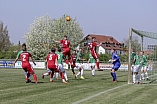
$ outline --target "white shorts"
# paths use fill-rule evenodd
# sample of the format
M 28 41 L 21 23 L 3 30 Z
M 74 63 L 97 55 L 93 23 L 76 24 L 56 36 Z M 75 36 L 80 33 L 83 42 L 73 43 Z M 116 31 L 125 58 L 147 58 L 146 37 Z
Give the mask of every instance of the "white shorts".
M 96 66 L 96 63 L 90 63 L 91 68 L 92 66 Z
M 141 71 L 147 70 L 147 66 L 143 66 L 145 67 L 141 67 Z
M 140 65 L 135 65 L 134 67 L 133 65 L 132 72 L 138 72 L 140 68 Z
M 52 71 L 47 67 L 47 71 L 50 72 Z
M 82 64 L 83 63 L 76 63 L 76 68 L 79 69 L 81 68 Z
M 63 68 L 63 64 L 59 64 L 59 71 L 64 72 L 66 70 Z

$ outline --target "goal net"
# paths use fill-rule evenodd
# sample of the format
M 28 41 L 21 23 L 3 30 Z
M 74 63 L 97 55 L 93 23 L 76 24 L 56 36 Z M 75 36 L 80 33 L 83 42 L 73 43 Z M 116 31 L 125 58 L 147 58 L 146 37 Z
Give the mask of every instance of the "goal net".
M 129 53 L 128 66 L 128 84 L 132 84 L 133 83 L 132 70 L 133 66 L 132 63 L 133 61 L 132 49 L 134 49 L 136 54 L 137 54 L 140 62 L 140 68 L 138 73 L 140 76 L 141 84 L 156 84 L 157 86 L 157 33 L 143 31 L 132 29 L 134 28 L 130 28 L 129 39 L 129 50 L 128 55 Z M 145 56 L 146 56 L 147 60 L 148 61 L 143 61 L 143 59 L 141 53 L 142 51 Z M 146 72 L 143 71 L 143 75 L 141 71 L 142 67 L 144 69 L 146 69 Z M 136 77 L 136 81 L 138 81 L 137 79 L 137 75 Z M 143 67 L 146 66 L 145 68 Z

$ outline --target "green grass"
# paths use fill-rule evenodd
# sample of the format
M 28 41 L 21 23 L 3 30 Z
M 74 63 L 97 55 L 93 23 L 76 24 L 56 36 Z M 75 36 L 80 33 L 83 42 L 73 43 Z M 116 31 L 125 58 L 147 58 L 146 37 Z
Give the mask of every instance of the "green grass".
M 88 98 L 89 97 L 104 91 L 117 87 L 122 85 L 127 84 L 127 72 L 115 72 L 117 73 L 117 77 L 119 82 L 115 83 L 116 82 L 111 82 L 111 77 L 109 73 L 109 71 L 96 71 L 96 76 L 94 77 L 91 76 L 91 71 L 84 71 L 84 75 L 85 79 L 83 80 L 79 79 L 75 79 L 70 70 L 66 70 L 70 82 L 66 84 L 62 83 L 60 78 L 59 76 L 59 80 L 54 80 L 53 84 L 49 82 L 49 76 L 47 76 L 43 79 L 41 78 L 41 74 L 47 72 L 46 70 L 34 70 L 37 75 L 38 80 L 39 84 L 31 83 L 25 83 L 25 79 L 24 72 L 22 69 L 0 69 L 0 104 L 71 104 L 77 101 Z M 153 85 L 137 85 L 139 84 L 134 85 L 130 84 L 132 85 L 126 85 L 116 89 L 109 91 L 98 96 L 96 96 L 91 99 L 90 99 L 80 103 L 82 104 L 156 104 L 157 102 L 157 86 Z M 33 83 L 34 81 L 33 76 L 31 79 Z

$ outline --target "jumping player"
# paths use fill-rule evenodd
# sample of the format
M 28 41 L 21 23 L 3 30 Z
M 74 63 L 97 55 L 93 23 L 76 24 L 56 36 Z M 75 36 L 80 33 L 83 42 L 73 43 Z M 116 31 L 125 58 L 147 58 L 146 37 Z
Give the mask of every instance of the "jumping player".
M 59 70 L 61 73 L 62 71 L 66 80 L 66 82 L 69 82 L 68 79 L 67 75 L 64 68 L 63 69 L 63 64 L 62 60 L 66 58 L 64 56 L 61 52 L 61 48 L 59 47 L 57 47 L 57 52 L 54 53 L 58 55 L 58 58 Z
M 141 68 L 141 72 L 142 80 L 145 80 L 144 75 L 145 74 L 143 73 L 144 71 L 147 78 L 148 81 L 149 79 L 147 71 L 147 66 L 148 68 L 147 63 L 147 58 L 144 54 L 144 51 L 142 51 L 140 52 L 141 58 L 140 56 L 142 67 Z
M 46 59 L 45 64 L 46 65 L 47 64 L 47 66 L 52 72 L 51 73 L 50 82 L 53 82 L 53 78 L 54 72 L 59 72 L 58 68 L 59 70 L 58 59 L 58 55 L 55 54 L 55 48 L 51 48 L 51 52 L 53 52 L 49 54 Z M 67 83 L 64 79 L 64 77 L 63 72 L 60 72 L 60 73 L 62 80 L 63 83 Z M 55 64 L 56 62 L 57 66 Z M 47 63 L 48 62 L 48 65 Z
M 138 72 L 140 68 L 140 64 L 139 57 L 134 51 L 134 49 L 132 49 L 132 61 L 133 67 L 132 68 L 133 80 L 133 84 L 136 84 L 136 80 L 135 73 L 136 75 L 138 80 L 138 84 L 141 84 L 140 80 L 140 76 L 139 76 Z
M 63 54 L 65 57 L 65 59 L 68 54 L 68 57 L 69 61 L 71 64 L 71 59 L 70 55 L 71 57 L 70 50 L 70 41 L 67 40 L 67 36 L 64 36 L 64 39 L 59 41 L 57 41 L 53 39 L 51 40 L 57 43 L 62 43 L 63 53 Z M 65 61 L 69 66 L 68 60 L 65 60 Z
M 112 56 L 112 60 L 111 61 L 114 65 L 111 70 L 111 75 L 113 78 L 113 80 L 111 81 L 117 82 L 117 80 L 115 70 L 116 72 L 119 68 L 121 64 L 119 60 L 120 59 L 118 55 L 115 53 L 115 49 L 111 49 Z
M 76 61 L 77 57 L 76 50 L 73 50 L 73 55 L 71 56 L 72 66 L 71 64 L 72 69 L 71 69 L 73 73 L 72 75 L 74 75 L 75 74 L 74 69 L 76 66 Z
M 89 57 L 89 59 L 87 63 L 91 63 L 90 64 L 92 71 L 92 76 L 95 76 L 95 69 L 96 61 L 90 52 Z
M 102 43 L 98 44 L 95 42 L 95 39 L 97 38 L 93 37 L 92 38 L 92 43 L 90 43 L 87 47 L 86 54 L 88 52 L 88 48 L 90 48 L 91 52 L 92 55 L 97 62 L 96 65 L 97 63 L 97 69 L 101 69 L 99 67 L 99 58 L 97 53 L 96 52 L 96 48 L 94 47 L 98 46 L 97 47 L 101 46 Z
M 79 71 L 77 75 L 74 77 L 77 78 L 81 73 L 81 77 L 79 78 L 84 79 L 83 75 L 84 69 L 82 65 L 83 61 L 85 61 L 85 59 L 82 59 L 83 55 L 82 54 L 82 49 L 80 47 L 79 52 L 77 55 L 76 64 L 77 69 L 79 69 Z
M 35 73 L 34 72 L 34 71 L 29 62 L 29 56 L 35 66 L 37 64 L 33 61 L 32 56 L 30 52 L 27 52 L 26 45 L 24 42 L 22 45 L 22 50 L 24 51 L 20 51 L 17 56 L 17 57 L 14 62 L 13 64 L 15 64 L 17 61 L 19 57 L 21 57 L 22 67 L 24 71 L 25 69 L 25 72 L 29 72 L 27 74 L 26 83 L 29 83 L 30 82 L 29 79 L 30 74 L 32 74 L 34 78 L 36 85 L 37 83 L 37 78 Z

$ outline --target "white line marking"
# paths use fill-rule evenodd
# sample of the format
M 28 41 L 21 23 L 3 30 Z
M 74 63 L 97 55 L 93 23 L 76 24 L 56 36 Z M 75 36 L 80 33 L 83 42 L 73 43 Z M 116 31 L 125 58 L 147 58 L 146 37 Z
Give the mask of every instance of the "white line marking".
M 119 88 L 125 86 L 129 84 L 125 84 L 111 89 L 109 89 L 99 93 L 92 96 L 90 96 L 84 99 L 77 101 L 71 104 L 78 104 L 85 101 L 97 96 L 98 96 L 105 93 Z

